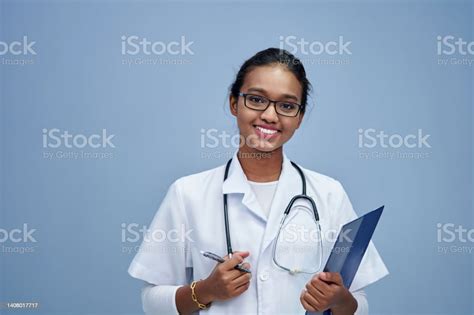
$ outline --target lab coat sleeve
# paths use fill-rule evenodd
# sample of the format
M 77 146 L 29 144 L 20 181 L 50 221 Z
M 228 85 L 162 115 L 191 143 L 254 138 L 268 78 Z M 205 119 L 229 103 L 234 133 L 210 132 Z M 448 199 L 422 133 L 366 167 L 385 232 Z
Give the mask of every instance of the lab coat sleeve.
M 349 289 L 352 292 L 359 290 L 379 280 L 389 274 L 389 273 L 382 259 L 371 240 L 363 257 L 360 265 Z M 344 189 L 341 184 L 337 182 L 339 189 L 341 198 L 339 202 L 339 206 L 337 207 L 339 216 L 341 218 L 340 225 L 342 225 L 351 221 L 358 217 L 354 210 L 350 201 Z
M 175 299 L 176 291 L 181 286 L 158 285 L 158 286 L 151 284 L 146 283 L 142 290 L 141 294 L 143 310 L 146 315 L 166 315 L 170 314 L 175 315 L 179 314 L 176 306 Z
M 368 309 L 368 304 L 367 297 L 365 291 L 361 290 L 356 290 L 358 291 L 351 292 L 353 296 L 357 301 L 358 305 L 356 312 L 355 311 L 354 315 L 367 315 L 369 314 Z
M 138 252 L 129 266 L 128 272 L 132 277 L 143 280 L 149 284 L 142 289 L 142 300 L 144 311 L 148 314 L 177 314 L 175 302 L 175 295 L 178 288 L 188 283 L 189 270 L 192 266 L 189 244 L 192 240 L 189 234 L 189 227 L 186 216 L 178 180 L 172 184 L 168 190 L 145 235 Z

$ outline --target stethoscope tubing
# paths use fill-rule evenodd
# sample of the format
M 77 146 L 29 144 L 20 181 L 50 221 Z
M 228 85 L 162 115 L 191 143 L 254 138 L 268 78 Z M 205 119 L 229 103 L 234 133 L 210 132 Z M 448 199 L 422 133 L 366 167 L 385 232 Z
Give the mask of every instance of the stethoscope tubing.
M 304 174 L 300 167 L 295 163 L 291 161 L 292 166 L 297 170 L 301 178 L 302 184 L 302 194 L 294 196 L 290 201 L 284 212 L 283 218 L 281 222 L 283 222 L 286 217 L 289 213 L 295 201 L 299 199 L 304 199 L 310 202 L 316 222 L 319 222 L 319 215 L 316 204 L 313 199 L 306 194 L 306 179 Z M 231 243 L 229 223 L 228 213 L 228 209 L 227 194 L 223 194 L 223 202 L 224 218 L 226 238 L 227 251 L 230 259 L 232 256 L 233 251 Z M 224 177 L 224 182 L 227 178 L 230 167 L 232 161 L 232 157 L 227 163 L 225 168 Z

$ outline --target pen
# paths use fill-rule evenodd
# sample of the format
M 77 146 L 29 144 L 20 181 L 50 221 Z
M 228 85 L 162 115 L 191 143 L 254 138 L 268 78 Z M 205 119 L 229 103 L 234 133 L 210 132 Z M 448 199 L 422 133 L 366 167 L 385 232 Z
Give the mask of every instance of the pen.
M 211 259 L 220 263 L 222 263 L 226 261 L 221 257 L 211 252 L 205 251 L 207 252 L 201 251 L 200 252 L 203 256 Z M 241 265 L 237 265 L 233 268 L 235 269 L 246 273 L 251 273 L 251 271 L 245 268 L 240 266 Z

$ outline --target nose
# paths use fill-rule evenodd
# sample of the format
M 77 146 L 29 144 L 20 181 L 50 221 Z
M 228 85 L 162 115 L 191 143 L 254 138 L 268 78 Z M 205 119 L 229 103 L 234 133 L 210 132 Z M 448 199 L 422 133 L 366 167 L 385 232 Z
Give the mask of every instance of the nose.
M 270 103 L 270 107 L 269 105 L 266 110 L 261 113 L 261 119 L 267 122 L 277 122 L 278 120 L 278 115 L 276 111 L 275 105 L 274 101 L 273 103 Z

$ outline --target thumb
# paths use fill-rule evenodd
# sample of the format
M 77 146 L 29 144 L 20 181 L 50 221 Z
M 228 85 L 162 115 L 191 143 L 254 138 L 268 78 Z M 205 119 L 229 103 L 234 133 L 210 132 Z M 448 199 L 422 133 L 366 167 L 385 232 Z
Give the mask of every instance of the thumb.
M 238 255 L 244 259 L 248 257 L 250 254 L 250 252 L 248 251 L 236 251 L 232 254 L 234 255 Z
M 249 256 L 249 252 L 234 252 L 231 259 L 228 259 L 222 264 L 223 266 L 226 270 L 230 270 L 234 268 L 237 265 L 241 264 L 244 260 L 244 258 Z
M 247 251 L 235 251 L 232 253 L 232 257 L 236 256 L 237 255 L 242 258 L 244 259 L 250 255 L 251 254 Z M 229 256 L 230 255 L 227 255 L 223 257 L 226 261 L 230 259 Z
M 344 284 L 341 276 L 340 273 L 334 272 L 323 272 L 319 274 L 319 278 L 324 281 L 328 283 L 334 283 L 340 285 Z

